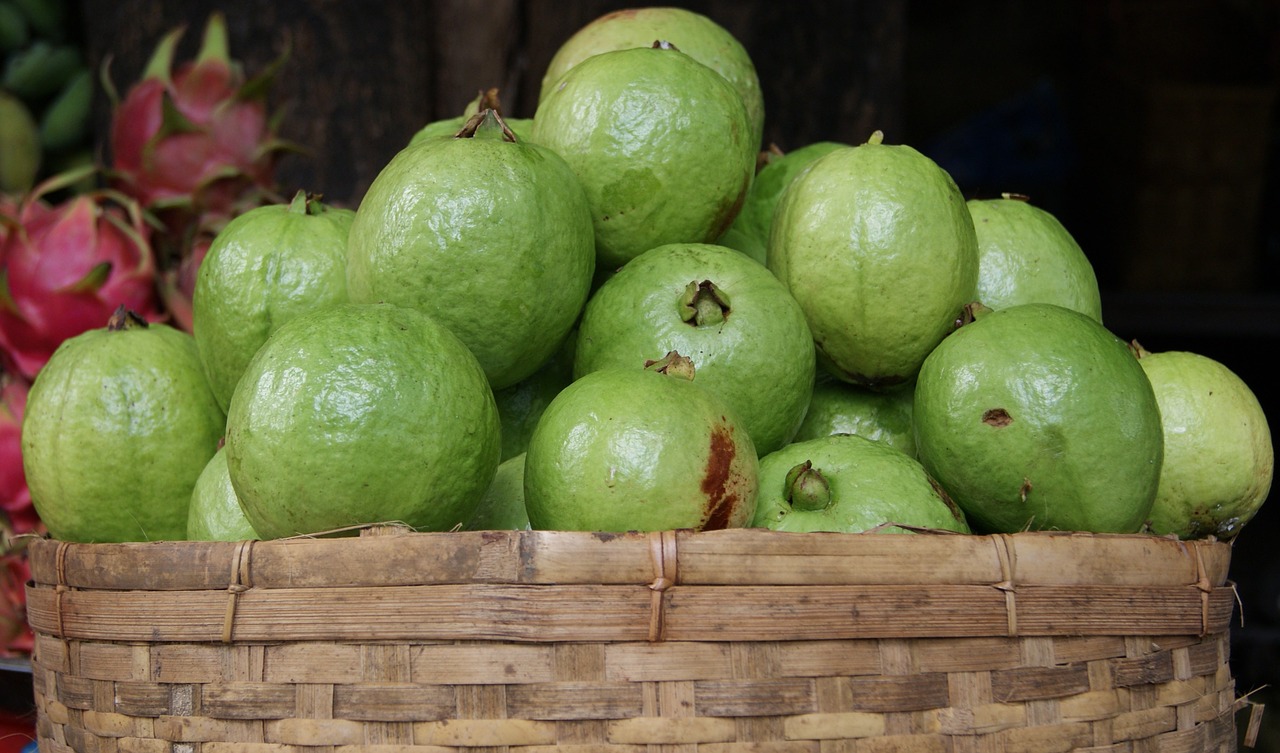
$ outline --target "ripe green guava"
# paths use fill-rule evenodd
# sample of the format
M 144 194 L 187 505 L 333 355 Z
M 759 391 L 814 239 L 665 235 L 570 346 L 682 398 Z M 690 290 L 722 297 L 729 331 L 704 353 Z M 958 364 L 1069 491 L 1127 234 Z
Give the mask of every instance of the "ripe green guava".
M 230 541 L 255 540 L 260 538 L 245 514 L 232 485 L 226 459 L 225 448 L 219 448 L 201 473 L 196 482 L 189 510 L 186 535 L 188 540 L 199 541 Z
M 1174 534 L 1183 539 L 1203 538 L 1212 535 L 1223 541 L 1233 539 L 1267 499 L 1274 476 L 1274 452 L 1271 434 L 1263 408 L 1249 386 L 1224 364 L 1207 356 L 1187 351 L 1148 352 L 1135 342 L 1130 345 L 1151 382 L 1161 413 L 1164 444 L 1164 460 L 1155 501 L 1150 516 L 1150 529 L 1156 534 Z
M 104 328 L 90 330 L 63 342 L 37 376 L 28 395 L 21 435 L 23 465 L 34 508 L 54 539 L 79 542 L 114 542 L 185 539 L 193 488 L 222 437 L 225 418 L 203 372 L 193 337 L 161 323 L 149 324 L 121 307 Z
M 755 511 L 759 468 L 756 451 L 746 431 L 722 399 L 696 385 L 696 369 L 679 355 L 670 355 L 646 369 L 610 368 L 588 373 L 564 389 L 546 409 L 531 438 L 525 460 L 524 492 L 527 513 L 533 529 L 621 532 L 678 529 L 710 530 L 745 526 Z
M 760 496 L 752 525 L 782 531 L 830 531 L 850 533 L 911 533 L 913 527 L 970 533 L 965 516 L 917 460 L 888 445 L 853 434 L 835 434 L 791 444 L 760 459 Z
M 478 504 L 472 516 L 463 527 L 464 530 L 524 530 L 529 528 L 529 520 L 524 501 L 524 478 L 525 454 L 521 453 L 505 460 L 498 466 L 495 477 Z
M 740 96 L 721 75 L 679 50 L 666 45 L 615 50 L 589 57 L 569 70 L 536 109 L 531 139 L 563 156 L 586 190 L 594 224 L 598 266 L 615 270 L 643 252 L 662 244 L 682 242 L 710 243 L 720 236 L 738 214 L 753 178 L 758 147 L 751 142 L 751 128 Z
M 364 304 L 336 304 L 296 317 L 275 331 L 251 361 L 233 395 L 227 421 L 225 448 L 232 485 L 253 527 L 265 540 L 396 520 L 419 530 L 449 530 L 468 520 L 492 479 L 500 460 L 500 424 L 492 393 L 476 357 L 442 323 L 417 309 L 388 303 Z
M 815 386 L 805 417 L 792 440 L 798 442 L 835 434 L 853 434 L 884 443 L 912 457 L 916 455 L 915 441 L 912 426 L 912 407 L 914 399 L 914 384 L 892 390 L 878 391 L 853 385 L 820 373 Z
M 733 250 L 713 244 L 668 244 L 644 252 L 618 271 L 592 295 L 580 320 L 574 366 L 575 378 L 604 368 L 642 368 L 645 360 L 656 360 L 673 349 L 692 361 L 696 369 L 696 383 L 725 401 L 741 421 L 758 453 L 765 454 L 789 442 L 803 420 L 813 388 L 816 367 L 812 338 L 800 307 L 766 268 Z
M 746 49 L 728 30 L 707 16 L 687 9 L 667 6 L 624 9 L 605 14 L 582 27 L 559 47 L 549 63 L 542 79 L 539 102 L 548 98 L 566 72 L 587 58 L 604 52 L 637 47 L 648 47 L 658 40 L 664 40 L 723 76 L 741 97 L 748 115 L 751 132 L 749 139 L 753 151 L 761 147 L 765 114 L 763 96 L 756 68 Z
M 275 328 L 302 313 L 347 299 L 346 260 L 348 236 L 354 215 L 352 210 L 326 206 L 316 197 L 299 190 L 290 204 L 258 206 L 232 219 L 215 238 L 198 270 L 192 303 L 193 333 L 208 380 L 224 412 L 245 366 Z
M 997 199 L 971 199 L 966 203 L 973 220 L 978 242 L 978 277 L 976 299 L 989 308 L 998 309 L 1021 303 L 1054 303 L 1080 312 L 1102 322 L 1101 298 L 1095 273 L 1089 260 L 1073 237 L 1052 213 L 1031 204 L 1025 197 L 1007 194 Z
M 1163 442 L 1159 408 L 1150 381 L 1126 344 L 1091 317 L 1055 304 L 1030 303 L 997 310 L 979 309 L 974 318 L 942 341 L 923 363 L 915 389 L 912 418 L 919 460 L 965 512 L 973 528 L 991 532 L 1015 532 L 1025 529 L 1132 533 L 1144 526 L 1154 502 L 1163 459 Z
M 949 175 L 932 160 L 907 145 L 886 145 L 877 131 L 866 144 L 837 149 L 817 159 L 790 183 L 776 207 L 768 246 L 767 267 L 782 281 L 804 310 L 823 366 L 844 381 L 874 389 L 909 384 L 930 351 L 953 329 L 965 306 L 973 300 L 977 276 L 977 243 L 972 221 L 960 191 Z
M 417 308 L 442 322 L 472 350 L 496 391 L 528 377 L 551 357 L 575 322 L 587 298 L 595 267 L 594 233 L 589 205 L 581 185 L 565 161 L 545 147 L 516 139 L 492 110 L 484 110 L 471 119 L 468 132 L 456 138 L 430 139 L 399 151 L 375 178 L 356 211 L 348 243 L 347 274 L 349 298 L 356 303 L 389 302 Z

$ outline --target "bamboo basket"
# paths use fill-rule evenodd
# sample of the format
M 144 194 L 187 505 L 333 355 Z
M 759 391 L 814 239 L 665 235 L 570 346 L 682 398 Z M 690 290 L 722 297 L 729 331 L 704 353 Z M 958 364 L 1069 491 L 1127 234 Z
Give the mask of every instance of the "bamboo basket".
M 1228 663 L 1228 630 L 1236 598 L 1227 577 L 1229 544 L 1142 536 L 1048 533 L 886 536 L 748 530 L 611 534 L 536 531 L 420 533 L 375 528 L 359 538 L 117 544 L 32 543 L 28 611 L 36 637 L 33 672 L 40 751 L 434 753 L 448 751 L 703 751 L 708 753 L 1076 751 L 1235 751 L 1237 702 Z

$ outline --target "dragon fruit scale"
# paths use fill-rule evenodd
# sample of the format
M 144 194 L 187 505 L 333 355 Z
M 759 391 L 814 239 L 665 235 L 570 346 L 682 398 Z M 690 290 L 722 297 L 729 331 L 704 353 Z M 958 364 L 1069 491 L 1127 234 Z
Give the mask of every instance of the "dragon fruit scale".
M 293 148 L 277 137 L 265 103 L 270 81 L 285 56 L 248 81 L 239 63 L 230 59 L 224 15 L 216 12 L 209 17 L 197 58 L 174 67 L 175 49 L 186 27 L 173 28 L 158 44 L 142 76 L 120 99 L 109 90 L 115 103 L 110 130 L 111 166 L 117 188 L 136 198 L 143 207 L 158 214 L 169 208 L 196 214 L 212 211 L 226 213 L 246 189 L 273 189 L 275 165 L 282 150 Z
M 149 241 L 152 229 L 138 203 L 114 190 L 102 189 L 76 194 L 53 206 L 43 198 L 79 179 L 81 171 L 51 177 L 24 197 L 14 216 L 3 219 L 8 227 L 0 246 L 0 348 L 6 370 L 32 380 L 62 341 L 90 329 L 105 326 L 112 312 L 122 304 L 150 321 L 166 317 L 158 295 L 155 263 Z

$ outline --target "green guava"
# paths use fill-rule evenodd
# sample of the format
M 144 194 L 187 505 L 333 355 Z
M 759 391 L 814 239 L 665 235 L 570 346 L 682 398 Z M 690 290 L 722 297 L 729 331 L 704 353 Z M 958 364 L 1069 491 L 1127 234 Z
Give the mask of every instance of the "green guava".
M 503 460 L 497 469 L 495 477 L 478 504 L 472 516 L 463 527 L 464 530 L 524 530 L 529 528 L 529 520 L 524 501 L 524 480 L 525 454 L 521 453 L 513 457 Z
M 1126 344 L 1091 317 L 1055 304 L 1031 303 L 995 310 L 980 308 L 974 318 L 941 342 L 925 361 L 915 386 L 913 420 L 918 457 L 929 473 L 948 491 L 975 528 L 991 532 L 1014 532 L 1029 529 L 1132 533 L 1144 526 L 1154 502 L 1164 454 L 1160 412 L 1150 381 Z
M 759 468 L 756 451 L 747 432 L 724 401 L 689 378 L 695 367 L 677 355 L 669 355 L 646 369 L 612 368 L 588 373 L 564 389 L 546 409 L 531 438 L 525 460 L 524 492 L 527 513 L 533 529 L 621 532 L 678 529 L 710 530 L 746 526 L 755 511 Z
M 347 300 L 346 251 L 354 211 L 326 206 L 316 197 L 299 190 L 290 204 L 258 206 L 234 218 L 217 234 L 198 270 L 192 301 L 192 332 L 209 382 L 224 412 L 245 366 L 273 330 L 303 312 Z
M 1202 538 L 1212 535 L 1223 541 L 1233 539 L 1268 498 L 1274 475 L 1274 451 L 1267 419 L 1255 394 L 1243 380 L 1220 361 L 1189 351 L 1148 352 L 1135 342 L 1131 346 L 1151 383 L 1160 408 L 1164 443 L 1164 461 L 1154 504 L 1150 516 L 1150 529 L 1156 534 L 1174 534 L 1184 539 Z
M 950 176 L 930 159 L 907 145 L 886 145 L 877 131 L 867 143 L 834 150 L 820 157 L 792 181 L 777 205 L 769 240 L 767 266 L 782 281 L 804 310 L 823 366 L 843 380 L 873 389 L 909 384 L 930 351 L 953 329 L 966 304 L 972 302 L 977 278 L 977 240 L 964 199 Z
M 806 414 L 792 441 L 798 442 L 835 434 L 852 434 L 887 444 L 912 457 L 916 455 L 915 441 L 912 424 L 912 407 L 914 399 L 914 384 L 892 390 L 876 391 L 850 384 L 821 374 L 816 382 Z
M 468 136 L 428 140 L 400 151 L 377 175 L 357 208 L 348 243 L 347 278 L 350 300 L 361 303 L 388 302 L 417 308 L 442 322 L 472 350 L 496 391 L 528 377 L 550 358 L 575 323 L 588 296 L 595 265 L 594 232 L 586 194 L 566 162 L 546 148 L 516 139 L 492 110 L 484 110 L 471 119 Z
M 1054 215 L 1029 203 L 1024 197 L 1006 194 L 1002 199 L 968 200 L 967 205 L 973 220 L 978 243 L 978 276 L 976 299 L 989 308 L 998 309 L 1022 303 L 1054 303 L 1080 312 L 1102 322 L 1101 298 L 1095 273 L 1090 262 L 1074 238 Z
M 188 516 L 186 536 L 189 541 L 230 541 L 255 540 L 260 538 L 245 514 L 231 483 L 226 457 L 225 448 L 219 448 L 198 477 L 194 488 Z
M 847 145 L 831 141 L 818 141 L 784 153 L 779 149 L 763 152 L 758 169 L 741 211 L 719 242 L 744 252 L 763 263 L 767 263 L 767 249 L 774 213 L 782 194 L 794 179 L 818 158 Z
M 193 337 L 159 322 L 150 324 L 121 307 L 104 328 L 90 330 L 62 342 L 30 387 L 21 435 L 23 465 L 33 505 L 53 538 L 78 542 L 113 542 L 184 539 L 193 488 L 204 467 L 216 451 L 226 419 L 204 375 Z
M 500 423 L 491 391 L 475 355 L 438 320 L 414 308 L 389 304 L 335 304 L 297 317 L 278 328 L 253 358 L 233 395 L 228 415 L 225 447 L 232 484 L 254 529 L 264 540 L 397 520 L 419 530 L 450 530 L 469 519 L 500 464 Z
M 713 243 L 738 214 L 754 175 L 756 147 L 751 141 L 749 120 L 741 98 L 722 76 L 683 52 L 667 46 L 624 49 L 593 55 L 570 69 L 537 108 L 531 139 L 560 154 L 568 162 L 586 190 L 594 224 L 598 265 L 612 270 L 655 246 L 679 242 Z
M 917 460 L 888 445 L 852 434 L 835 434 L 791 444 L 760 459 L 760 491 L 753 526 L 783 531 L 830 531 L 850 533 L 912 533 L 914 527 L 970 533 L 965 516 Z
M 429 122 L 411 137 L 409 145 L 414 145 L 423 140 L 443 136 L 452 138 L 465 128 L 472 116 L 484 109 L 492 109 L 501 116 L 502 110 L 497 88 L 491 88 L 480 92 L 476 98 L 467 104 L 461 115 Z M 519 140 L 525 141 L 532 126 L 532 118 L 509 118 L 504 116 L 504 121 Z
M 574 364 L 575 378 L 604 368 L 642 368 L 646 360 L 657 360 L 673 349 L 694 362 L 697 384 L 725 401 L 741 421 L 758 453 L 768 453 L 790 441 L 802 421 L 812 392 L 815 376 L 815 356 L 812 337 L 798 304 L 766 268 L 737 252 L 719 245 L 683 243 L 659 246 L 636 257 L 599 288 L 590 299 L 580 320 Z
M 582 27 L 559 47 L 549 63 L 542 79 L 539 102 L 548 98 L 566 72 L 589 57 L 605 52 L 636 47 L 649 47 L 659 40 L 664 40 L 724 77 L 739 94 L 746 109 L 751 130 L 749 141 L 753 151 L 760 149 L 765 116 L 763 96 L 756 68 L 745 48 L 728 30 L 707 16 L 687 9 L 665 6 L 624 9 L 605 14 Z
M 573 381 L 573 364 L 576 336 L 575 328 L 549 361 L 528 377 L 513 385 L 493 392 L 501 421 L 502 457 L 503 461 L 525 452 L 530 437 L 545 408 L 563 388 Z

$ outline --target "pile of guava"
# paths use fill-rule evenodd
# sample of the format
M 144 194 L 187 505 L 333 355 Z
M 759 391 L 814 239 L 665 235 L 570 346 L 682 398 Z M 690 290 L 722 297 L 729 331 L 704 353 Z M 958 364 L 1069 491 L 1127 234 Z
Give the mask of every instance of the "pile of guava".
M 708 16 L 673 7 L 641 7 L 604 15 L 566 39 L 547 69 L 532 117 L 508 118 L 489 88 L 455 117 L 421 125 L 381 170 L 355 208 L 327 206 L 319 190 L 243 213 L 216 236 L 197 274 L 191 335 L 126 311 L 60 346 L 29 392 L 22 435 L 25 470 L 36 509 L 55 539 L 90 542 L 348 535 L 384 523 L 425 531 L 520 529 L 615 531 L 750 527 L 796 532 L 980 534 L 1064 530 L 1232 539 L 1267 499 L 1275 466 L 1270 427 L 1254 393 L 1225 365 L 1191 352 L 1150 352 L 1106 329 L 1094 268 L 1067 228 L 1025 196 L 971 197 L 931 157 L 876 130 L 859 143 L 761 144 L 766 116 L 755 66 L 739 41 Z

